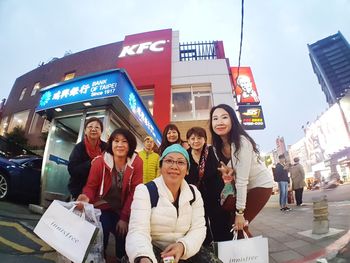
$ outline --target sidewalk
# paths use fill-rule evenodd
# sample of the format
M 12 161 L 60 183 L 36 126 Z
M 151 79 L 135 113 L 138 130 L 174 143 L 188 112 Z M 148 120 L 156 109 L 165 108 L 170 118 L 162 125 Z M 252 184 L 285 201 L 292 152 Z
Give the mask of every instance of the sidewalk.
M 329 221 L 330 232 L 325 235 L 311 235 L 313 223 L 313 203 L 306 203 L 306 206 L 298 207 L 294 205 L 290 205 L 293 211 L 285 212 L 279 211 L 278 195 L 273 195 L 264 209 L 253 221 L 250 230 L 254 236 L 261 235 L 268 238 L 269 248 L 270 263 L 275 263 L 286 262 L 290 263 L 313 262 L 318 262 L 317 259 L 325 258 L 329 261 L 318 261 L 320 262 L 330 262 L 341 249 L 349 243 L 350 239 L 350 201 L 328 203 Z M 344 261 L 333 261 L 336 262 L 350 262 L 350 258 Z
M 254 236 L 261 235 L 268 238 L 269 246 L 270 263 L 294 263 L 315 262 L 321 258 L 327 258 L 329 261 L 318 261 L 322 263 L 325 262 L 350 262 L 349 254 L 350 228 L 350 201 L 336 202 L 330 202 L 328 207 L 329 215 L 330 235 L 317 236 L 311 234 L 313 219 L 313 210 L 312 203 L 306 203 L 306 206 L 298 207 L 291 205 L 292 211 L 288 212 L 280 212 L 278 202 L 279 195 L 273 195 L 266 206 L 259 215 L 255 218 L 250 227 L 250 230 Z M 40 216 L 29 211 L 28 207 L 5 202 L 0 202 L 0 216 L 10 220 L 15 220 L 22 224 L 29 229 L 33 229 L 40 218 Z M 349 249 L 344 252 L 347 258 L 341 261 L 333 259 L 339 250 L 345 249 Z M 55 253 L 44 253 L 40 259 L 47 259 L 47 262 L 53 262 L 55 258 Z M 113 259 L 113 238 L 110 239 L 111 243 L 107 251 L 110 255 L 109 259 Z

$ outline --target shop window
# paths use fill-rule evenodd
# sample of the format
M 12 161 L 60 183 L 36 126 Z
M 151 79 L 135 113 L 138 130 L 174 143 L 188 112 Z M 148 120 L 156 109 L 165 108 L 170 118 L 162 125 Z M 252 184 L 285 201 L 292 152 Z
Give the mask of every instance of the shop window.
M 139 94 L 143 102 L 143 103 L 152 115 L 153 115 L 154 101 L 154 91 L 153 89 L 151 90 L 144 90 L 138 91 Z
M 209 85 L 207 86 L 197 86 L 177 87 L 172 89 L 172 121 L 200 120 L 209 119 L 209 113 L 212 106 L 212 98 L 211 89 Z
M 12 132 L 15 127 L 19 127 L 23 129 L 25 129 L 26 124 L 28 119 L 29 113 L 31 111 L 27 110 L 25 111 L 19 112 L 14 114 L 9 124 L 8 130 L 7 131 L 8 133 Z
M 40 82 L 36 82 L 38 83 L 35 83 L 31 93 L 31 96 L 34 96 L 40 89 Z
M 21 93 L 20 98 L 19 96 L 19 101 L 21 101 L 25 95 L 26 91 L 27 88 L 24 88 Z
M 3 117 L 0 124 L 0 135 L 4 136 L 6 131 L 6 129 L 8 125 L 8 117 L 6 116 L 7 117 Z
M 40 121 L 41 117 L 41 116 L 35 113 L 34 113 L 31 124 L 29 130 L 29 132 L 27 133 L 31 134 L 36 133 L 38 130 L 38 125 Z
M 70 73 L 66 73 L 64 77 L 64 81 L 72 79 L 75 77 L 75 72 L 68 72 Z

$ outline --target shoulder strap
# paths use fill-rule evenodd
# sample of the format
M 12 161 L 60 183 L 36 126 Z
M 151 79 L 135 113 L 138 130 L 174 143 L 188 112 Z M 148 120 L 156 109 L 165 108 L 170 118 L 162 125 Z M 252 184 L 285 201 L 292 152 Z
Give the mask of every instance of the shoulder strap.
M 156 207 L 158 202 L 159 197 L 158 190 L 157 186 L 154 181 L 151 181 L 145 184 L 148 190 L 150 196 L 151 208 Z
M 196 199 L 195 192 L 195 191 L 192 185 L 189 184 L 190 189 L 193 195 L 193 198 L 194 199 L 190 200 L 190 205 L 192 205 L 192 204 L 195 200 Z

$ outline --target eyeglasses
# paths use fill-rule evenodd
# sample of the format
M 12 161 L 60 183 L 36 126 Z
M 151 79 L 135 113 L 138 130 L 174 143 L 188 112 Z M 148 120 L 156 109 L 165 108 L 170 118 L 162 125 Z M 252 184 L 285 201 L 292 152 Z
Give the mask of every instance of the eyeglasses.
M 95 129 L 95 130 L 99 130 L 102 129 L 98 126 L 87 126 L 86 128 L 90 130 Z
M 178 160 L 168 159 L 164 159 L 163 162 L 168 166 L 173 166 L 171 165 L 175 164 L 180 168 L 185 168 L 187 166 L 187 162 L 184 160 Z

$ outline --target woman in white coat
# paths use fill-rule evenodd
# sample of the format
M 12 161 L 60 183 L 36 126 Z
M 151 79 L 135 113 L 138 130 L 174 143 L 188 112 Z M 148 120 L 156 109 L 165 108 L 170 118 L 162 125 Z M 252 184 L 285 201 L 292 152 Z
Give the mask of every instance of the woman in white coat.
M 202 245 L 206 235 L 206 229 L 204 215 L 203 201 L 200 193 L 195 186 L 189 185 L 184 179 L 189 169 L 189 157 L 187 152 L 180 144 L 173 144 L 165 149 L 160 159 L 161 176 L 150 182 L 152 184 L 156 183 L 154 189 L 145 185 L 140 185 L 136 188 L 131 209 L 131 215 L 129 225 L 129 229 L 126 240 L 126 251 L 130 262 L 151 263 L 161 262 L 162 259 L 168 257 L 174 257 L 174 262 L 221 262 L 217 257 Z M 152 208 L 152 204 L 155 194 L 157 197 L 156 204 Z

